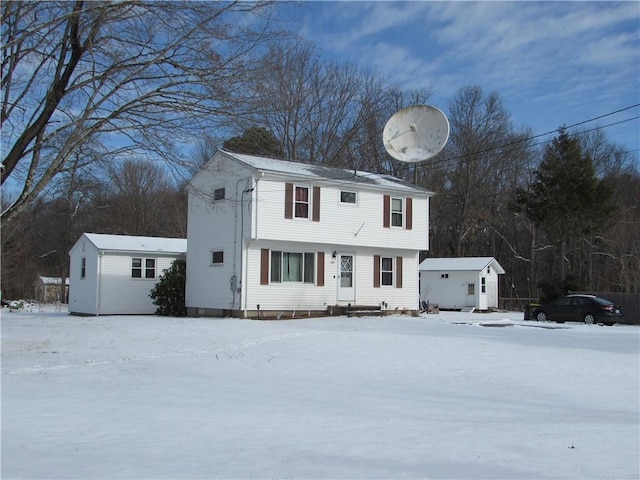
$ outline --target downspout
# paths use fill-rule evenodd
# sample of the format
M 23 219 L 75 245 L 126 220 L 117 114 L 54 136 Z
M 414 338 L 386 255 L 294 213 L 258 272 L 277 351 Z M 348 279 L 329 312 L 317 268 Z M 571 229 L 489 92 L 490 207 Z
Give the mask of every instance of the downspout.
M 253 177 L 244 177 L 246 178 L 241 178 L 236 181 L 235 190 L 235 195 L 234 199 L 236 206 L 235 210 L 234 229 L 233 262 L 233 272 L 231 280 L 233 286 L 232 291 L 232 299 L 231 308 L 236 309 L 236 294 L 238 290 L 237 286 L 238 284 L 237 265 L 238 251 L 237 253 L 238 245 L 238 203 L 239 183 L 245 181 L 247 186 L 251 182 Z M 242 215 L 243 201 L 241 200 L 239 208 L 241 209 L 241 213 Z M 241 301 L 239 296 L 238 301 L 238 309 L 241 308 Z M 242 259 L 240 259 L 240 275 L 242 271 Z M 234 286 L 233 279 L 235 277 L 236 281 Z M 244 188 L 241 197 L 242 200 L 244 193 Z M 239 237 L 242 237 L 242 232 L 241 232 Z M 242 238 L 239 240 L 242 244 Z M 242 250 L 239 255 L 242 256 Z M 242 224 L 240 229 L 242 230 Z
M 258 181 L 264 176 L 264 172 L 260 172 L 260 176 L 254 180 L 254 186 L 250 190 L 255 192 L 252 196 L 255 201 L 255 215 L 252 215 L 251 219 L 253 225 L 255 222 L 255 241 L 258 237 L 258 233 L 257 228 L 258 224 L 257 220 L 258 212 Z M 241 256 L 241 266 L 240 270 L 244 280 L 248 279 L 248 261 L 243 261 L 248 252 L 243 245 Z M 243 282 L 241 282 L 242 289 L 241 292 L 241 306 L 243 309 L 243 314 L 244 318 L 247 318 L 248 293 L 248 289 L 243 287 Z M 244 262 L 244 273 L 242 270 L 242 265 Z M 242 300 L 242 296 L 244 296 L 244 303 Z M 242 239 L 244 243 L 244 236 Z
M 99 317 L 100 311 L 100 306 L 101 290 L 100 286 L 101 272 L 101 265 L 102 257 L 104 252 L 99 250 L 98 255 L 97 271 L 96 280 L 96 310 L 95 315 Z

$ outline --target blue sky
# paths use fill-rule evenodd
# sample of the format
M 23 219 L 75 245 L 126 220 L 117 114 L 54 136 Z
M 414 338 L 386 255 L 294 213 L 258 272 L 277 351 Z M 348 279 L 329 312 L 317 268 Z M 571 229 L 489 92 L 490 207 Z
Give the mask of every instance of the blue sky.
M 449 101 L 460 87 L 479 84 L 486 93 L 495 91 L 502 97 L 516 127 L 527 126 L 540 134 L 614 112 L 640 103 L 640 2 L 447 2 L 333 1 L 329 2 L 304 2 L 300 11 L 300 35 L 316 44 L 325 58 L 346 60 L 373 69 L 391 81 L 408 88 L 431 86 L 435 89 L 430 103 L 447 112 Z M 636 159 L 640 158 L 640 119 L 627 120 L 640 115 L 640 106 L 580 126 L 584 129 L 624 122 L 604 129 L 609 139 L 631 151 Z

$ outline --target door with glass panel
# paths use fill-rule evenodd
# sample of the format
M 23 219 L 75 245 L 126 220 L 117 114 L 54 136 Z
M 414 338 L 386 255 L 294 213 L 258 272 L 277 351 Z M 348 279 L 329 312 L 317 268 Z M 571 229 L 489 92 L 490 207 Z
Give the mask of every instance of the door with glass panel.
M 339 254 L 338 257 L 338 277 L 337 275 L 338 285 L 337 300 L 345 302 L 352 301 L 355 299 L 355 256 L 352 254 Z

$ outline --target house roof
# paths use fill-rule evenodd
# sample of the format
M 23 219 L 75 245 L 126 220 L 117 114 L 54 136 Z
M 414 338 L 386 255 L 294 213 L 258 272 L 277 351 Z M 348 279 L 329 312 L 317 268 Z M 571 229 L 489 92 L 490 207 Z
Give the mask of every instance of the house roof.
M 98 250 L 109 251 L 144 252 L 162 253 L 185 254 L 187 250 L 187 240 L 178 238 L 151 237 L 103 234 L 87 233 L 83 234 Z
M 260 172 L 279 174 L 295 177 L 300 177 L 312 180 L 330 180 L 382 188 L 400 190 L 408 192 L 418 192 L 432 196 L 434 192 L 401 180 L 389 175 L 379 174 L 363 171 L 324 166 L 243 154 L 220 150 L 219 152 L 240 162 Z
M 419 266 L 419 271 L 480 271 L 490 266 L 499 274 L 505 274 L 504 270 L 494 257 L 458 257 L 456 258 L 428 258 L 422 261 Z

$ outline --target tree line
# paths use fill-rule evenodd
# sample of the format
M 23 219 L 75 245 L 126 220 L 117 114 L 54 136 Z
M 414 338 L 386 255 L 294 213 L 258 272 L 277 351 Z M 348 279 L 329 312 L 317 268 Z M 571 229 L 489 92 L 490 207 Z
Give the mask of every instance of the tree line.
M 532 298 L 560 289 L 626 292 L 640 292 L 640 173 L 629 152 L 609 142 L 603 129 L 580 133 L 560 127 L 552 140 L 537 145 L 531 129 L 515 127 L 499 93 L 472 84 L 460 89 L 443 109 L 449 118 L 452 133 L 444 150 L 431 161 L 414 166 L 398 162 L 387 155 L 380 136 L 386 121 L 399 108 L 428 102 L 433 88 L 406 89 L 354 64 L 323 61 L 314 46 L 297 40 L 277 20 L 277 5 L 260 2 L 157 2 L 70 2 L 3 2 L 2 7 L 2 156 L 2 298 L 29 297 L 36 274 L 59 277 L 68 275 L 68 251 L 83 232 L 186 237 L 186 182 L 220 146 L 228 150 L 393 175 L 432 190 L 430 248 L 423 256 L 495 256 L 508 273 L 502 277 L 501 296 Z

